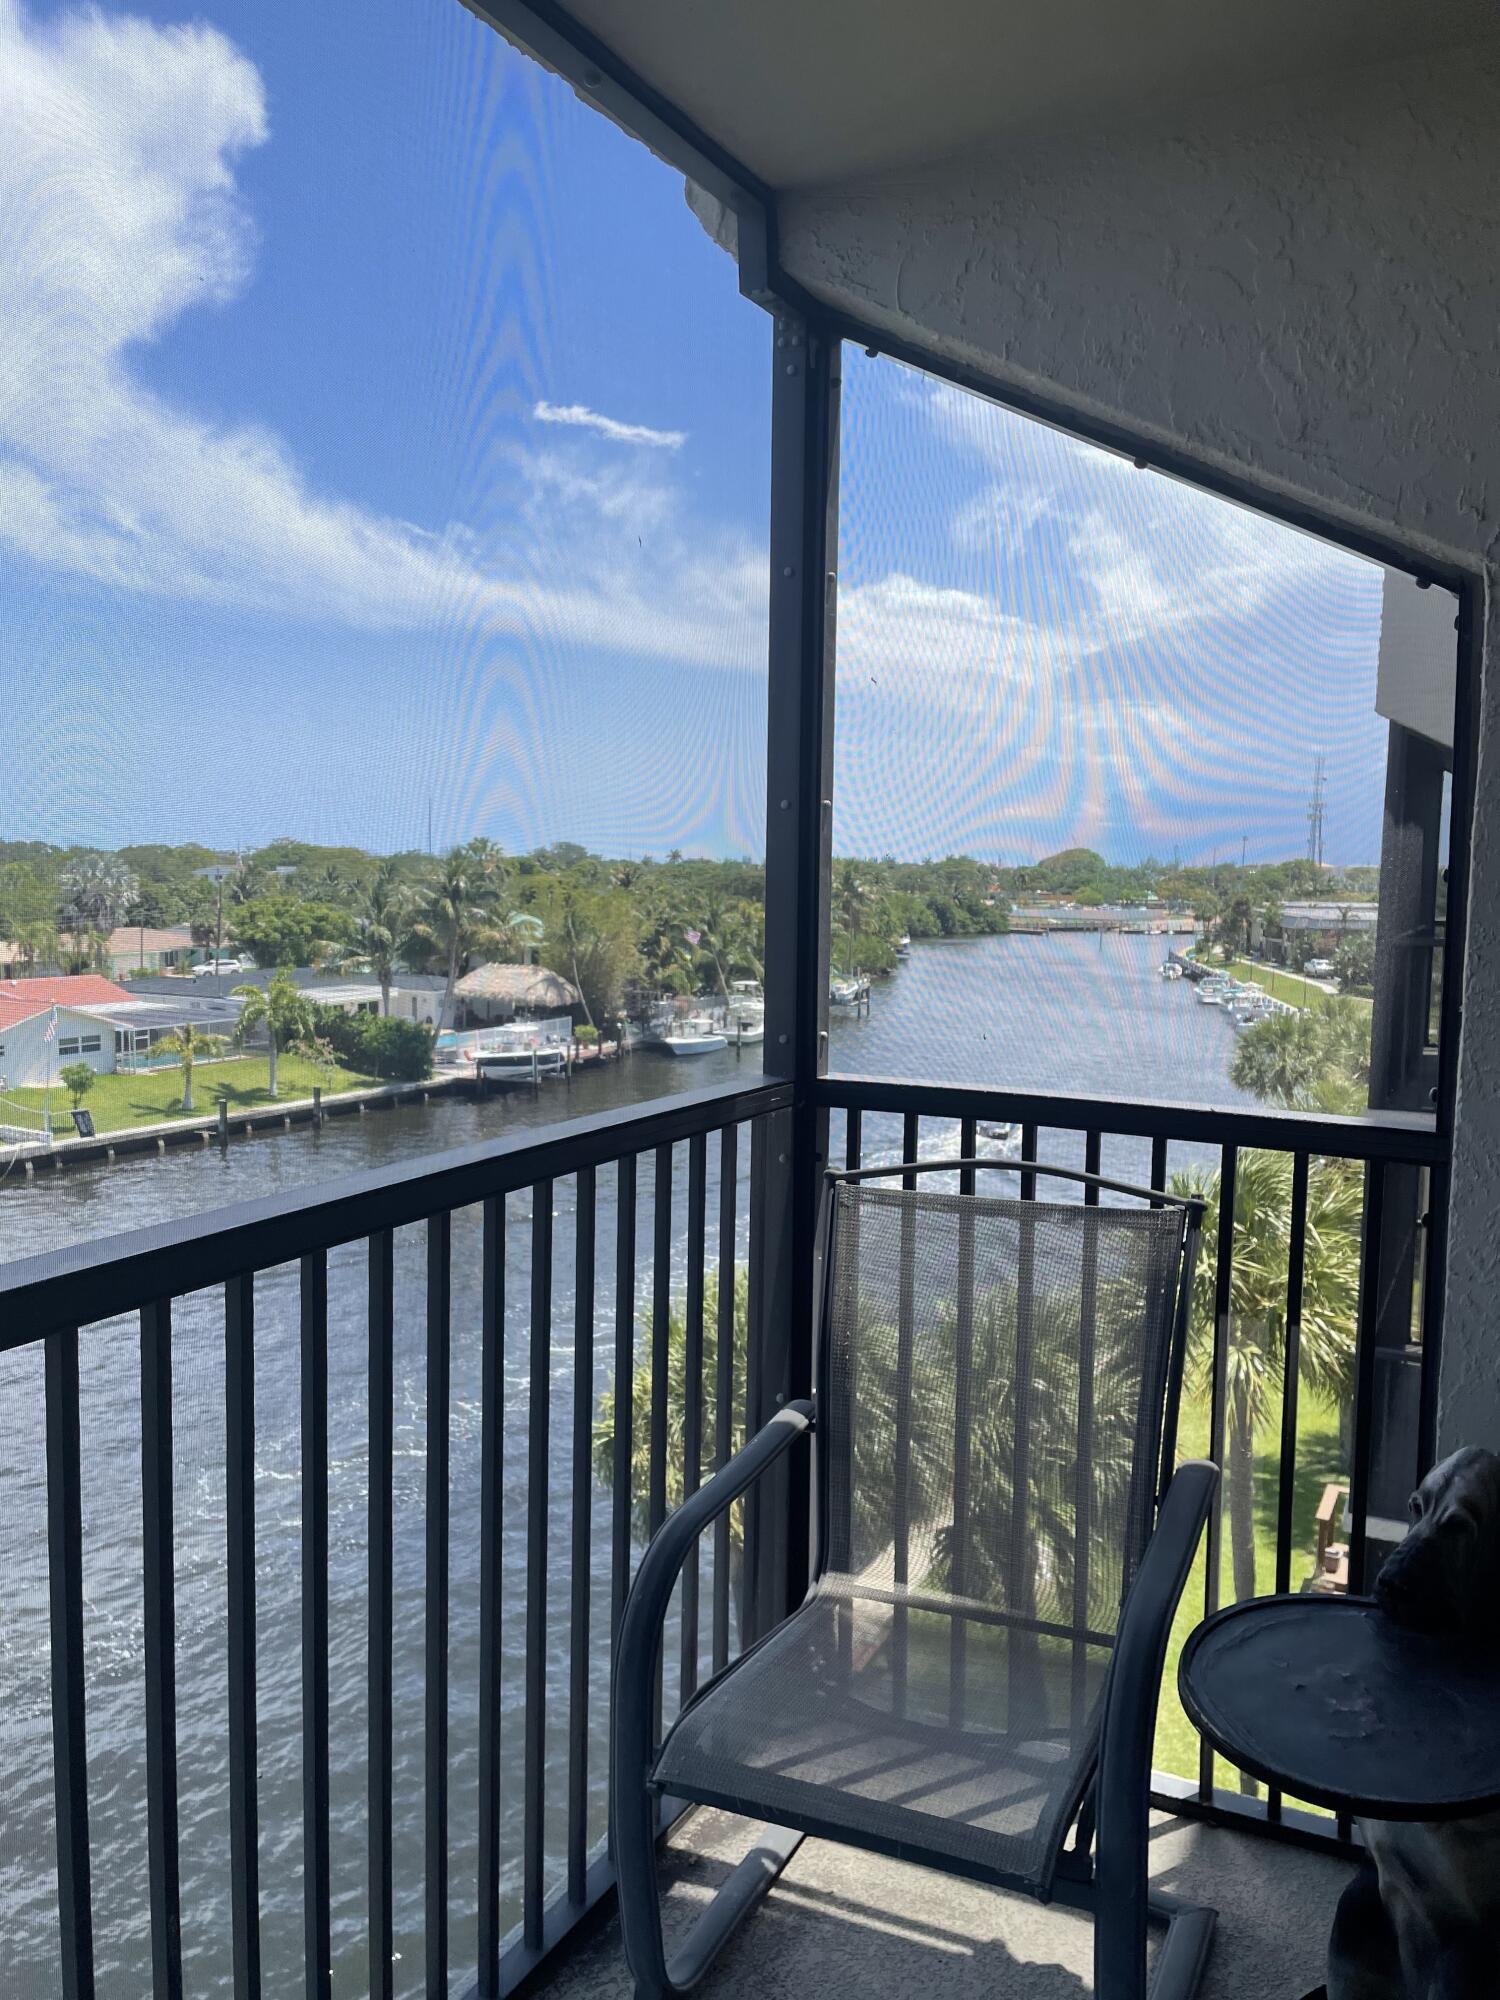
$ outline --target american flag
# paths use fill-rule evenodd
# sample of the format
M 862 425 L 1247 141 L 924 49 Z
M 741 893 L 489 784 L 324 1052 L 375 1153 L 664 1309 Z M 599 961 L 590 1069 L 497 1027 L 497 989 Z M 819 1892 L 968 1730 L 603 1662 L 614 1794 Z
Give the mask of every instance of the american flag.
M 55 1002 L 50 1009 L 48 1024 L 44 1036 L 44 1044 L 50 1044 L 56 1039 L 58 1027 L 57 1011 Z

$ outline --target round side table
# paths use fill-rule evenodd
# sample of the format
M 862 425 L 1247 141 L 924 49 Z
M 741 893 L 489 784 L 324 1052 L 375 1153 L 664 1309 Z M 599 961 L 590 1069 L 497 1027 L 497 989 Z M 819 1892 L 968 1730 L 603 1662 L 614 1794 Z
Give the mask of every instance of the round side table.
M 1179 1689 L 1184 1709 L 1215 1750 L 1249 1774 L 1313 1804 L 1369 1819 L 1434 1821 L 1500 1810 L 1500 1680 L 1492 1659 L 1468 1655 L 1449 1638 L 1414 1632 L 1392 1623 L 1370 1599 L 1286 1594 L 1237 1603 L 1208 1617 L 1190 1635 L 1179 1661 Z

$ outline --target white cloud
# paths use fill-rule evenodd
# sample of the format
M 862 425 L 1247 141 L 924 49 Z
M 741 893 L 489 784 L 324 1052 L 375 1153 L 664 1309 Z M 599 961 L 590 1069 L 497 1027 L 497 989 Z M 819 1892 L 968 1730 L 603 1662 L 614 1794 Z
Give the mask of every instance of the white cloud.
M 597 412 L 582 404 L 556 405 L 542 399 L 536 403 L 532 413 L 535 420 L 543 423 L 585 429 L 614 442 L 676 451 L 686 442 L 687 432 L 656 429 L 643 425 L 622 422 Z
M 513 505 L 486 539 L 461 524 L 416 525 L 314 487 L 284 440 L 252 424 L 214 423 L 143 386 L 132 359 L 191 308 L 231 305 L 252 274 L 257 232 L 235 186 L 236 162 L 271 136 L 260 74 L 221 32 L 204 25 L 171 28 L 90 9 L 32 22 L 16 0 L 0 0 L 0 328 L 0 551 L 131 592 L 383 630 L 452 626 L 725 666 L 764 665 L 766 558 L 745 539 L 697 527 L 690 543 L 678 526 L 675 490 L 588 461 L 596 436 L 675 447 L 678 437 L 567 409 L 553 416 L 581 433 L 556 455 L 517 453 Z

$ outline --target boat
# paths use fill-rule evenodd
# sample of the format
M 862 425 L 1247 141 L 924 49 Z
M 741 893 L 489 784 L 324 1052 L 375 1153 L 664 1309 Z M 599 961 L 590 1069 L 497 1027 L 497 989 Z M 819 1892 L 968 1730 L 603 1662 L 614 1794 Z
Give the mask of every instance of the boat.
M 732 982 L 725 1008 L 724 1025 L 727 1040 L 736 1046 L 763 1043 L 765 1030 L 765 1007 L 763 990 L 758 980 L 740 980 Z
M 912 938 L 908 931 L 902 935 L 895 948 L 898 959 L 905 959 L 910 957 L 912 949 Z
M 656 1044 L 672 1056 L 698 1056 L 725 1049 L 729 1044 L 727 1035 L 716 1030 L 710 1018 L 705 1015 L 690 1015 L 669 1027 Z
M 488 1081 L 530 1081 L 538 1077 L 562 1075 L 566 1070 L 566 1053 L 561 1047 L 550 1045 L 533 1048 L 519 1047 L 479 1048 L 474 1051 L 472 1058 L 476 1073 Z
M 1179 980 L 1184 976 L 1182 966 L 1172 959 L 1167 959 L 1162 962 L 1159 968 L 1160 976 L 1168 980 Z
M 1021 1126 L 1017 1123 L 1006 1121 L 979 1121 L 975 1128 L 978 1139 L 1006 1154 L 1019 1148 L 1022 1136 Z
M 869 994 L 869 981 L 861 977 L 835 977 L 830 980 L 829 997 L 830 1005 L 837 1007 L 858 1006 Z
M 1232 992 L 1232 982 L 1222 975 L 1213 974 L 1198 983 L 1196 997 L 1201 1004 L 1217 1006 L 1222 1006 L 1226 1004 Z

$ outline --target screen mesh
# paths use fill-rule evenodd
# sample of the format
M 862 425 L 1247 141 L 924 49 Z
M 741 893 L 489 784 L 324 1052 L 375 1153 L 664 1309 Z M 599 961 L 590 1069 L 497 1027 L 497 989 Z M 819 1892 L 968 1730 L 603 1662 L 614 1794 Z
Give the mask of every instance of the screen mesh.
M 1044 1889 L 1095 1746 L 1100 1697 L 1120 1606 L 1148 1535 L 1183 1225 L 1181 1211 L 1095 1207 L 845 1185 L 836 1191 L 832 1290 L 819 1418 L 824 1568 L 807 1605 L 683 1720 L 667 1743 L 656 1775 L 673 1792 L 702 1793 L 770 1817 L 843 1826 L 879 1841 L 957 1858 L 995 1875 Z

